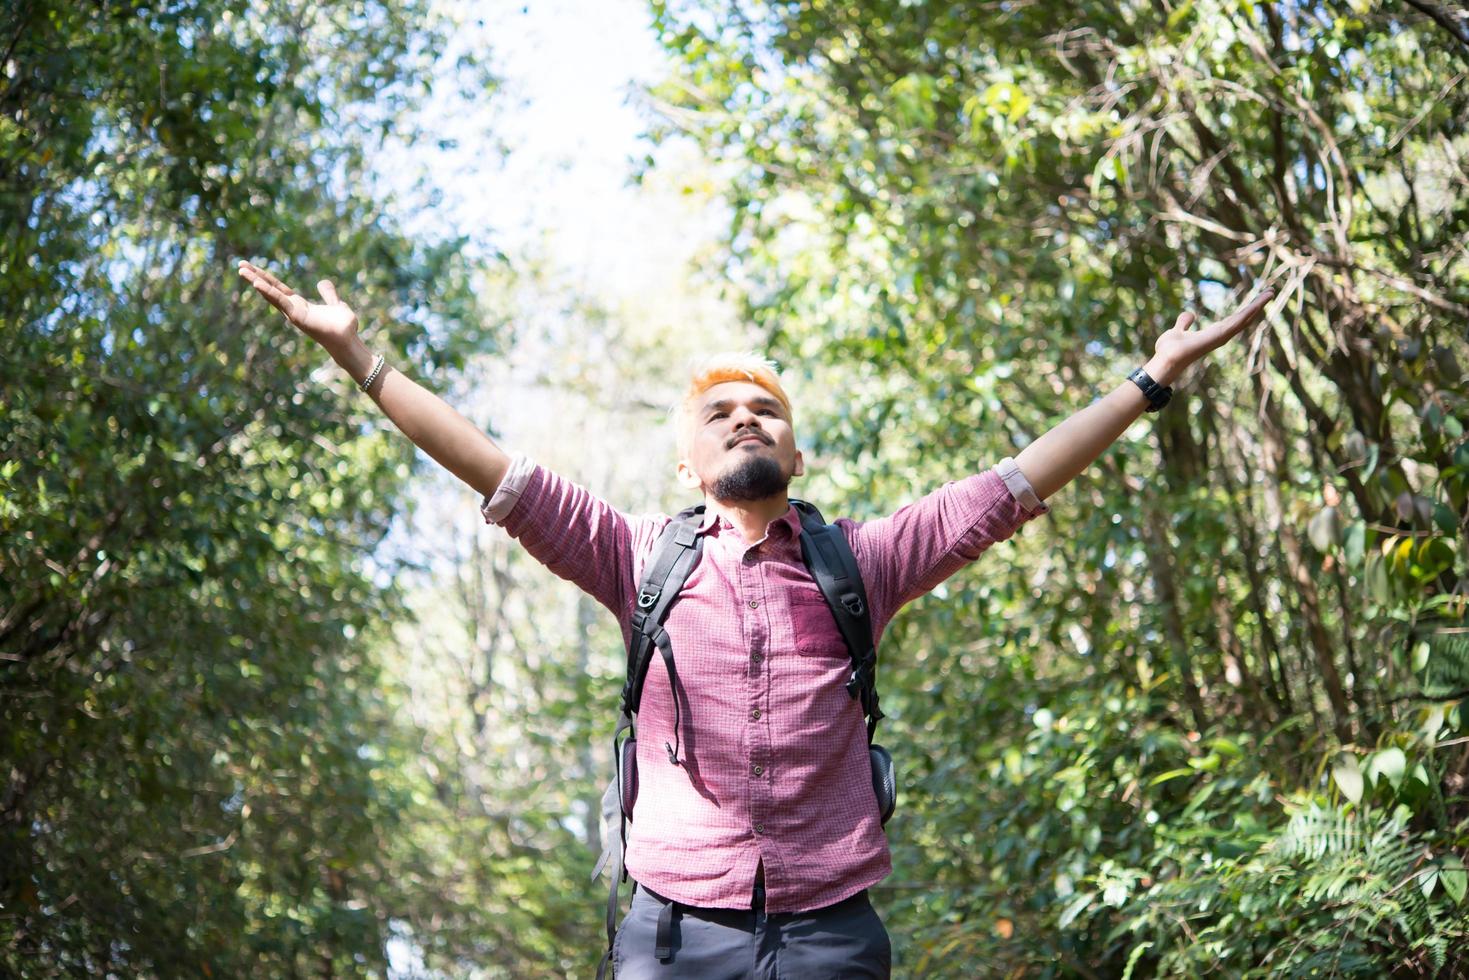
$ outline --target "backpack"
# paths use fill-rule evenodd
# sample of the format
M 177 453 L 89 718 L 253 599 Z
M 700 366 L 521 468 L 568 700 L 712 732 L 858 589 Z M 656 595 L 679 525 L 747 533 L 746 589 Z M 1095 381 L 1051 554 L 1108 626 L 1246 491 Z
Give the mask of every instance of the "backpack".
M 636 747 L 636 720 L 647 670 L 655 649 L 662 655 L 671 684 L 677 682 L 672 647 L 663 623 L 682 586 L 701 557 L 704 538 L 697 533 L 706 507 L 701 504 L 683 510 L 662 530 L 643 572 L 632 622 L 620 715 L 613 736 L 614 778 L 602 798 L 605 846 L 591 877 L 593 881 L 617 857 L 611 876 L 606 921 L 608 944 L 596 976 L 602 980 L 614 947 L 619 886 L 627 877 L 624 860 L 626 829 L 637 796 Z M 832 611 L 851 656 L 852 666 L 846 686 L 851 697 L 860 701 L 865 716 L 874 789 L 883 825 L 895 810 L 896 786 L 892 756 L 873 740 L 877 723 L 882 717 L 875 685 L 876 651 L 872 641 L 871 615 L 860 570 L 848 543 L 837 526 L 827 525 L 814 504 L 791 498 L 802 523 L 800 542 L 803 560 Z M 678 765 L 679 699 L 674 697 L 674 745 L 664 743 L 671 762 Z M 668 955 L 660 944 L 659 956 Z

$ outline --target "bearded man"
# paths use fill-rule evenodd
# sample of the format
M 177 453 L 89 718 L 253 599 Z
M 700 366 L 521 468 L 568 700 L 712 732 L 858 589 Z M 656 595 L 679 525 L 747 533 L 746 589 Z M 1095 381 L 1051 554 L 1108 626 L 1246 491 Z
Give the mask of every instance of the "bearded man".
M 630 980 L 649 978 L 887 978 L 891 967 L 890 939 L 866 892 L 892 871 L 872 780 L 862 711 L 847 689 L 849 649 L 801 554 L 802 522 L 788 495 L 790 480 L 805 473 L 790 402 L 772 365 L 755 355 L 719 355 L 694 371 L 679 411 L 677 479 L 705 499 L 702 554 L 668 611 L 664 626 L 677 654 L 677 689 L 658 657 L 651 662 L 642 693 L 637 749 L 638 795 L 624 860 L 635 885 L 631 908 L 610 952 L 615 975 Z M 410 440 L 483 496 L 481 511 L 557 575 L 572 581 L 608 608 L 629 640 L 640 578 L 668 515 L 631 516 L 519 453 L 510 455 L 457 411 L 370 352 L 357 333 L 357 318 L 326 280 L 317 285 L 323 303 L 309 302 L 256 265 L 241 262 L 240 274 L 296 326 L 323 346 Z M 879 520 L 835 520 L 856 561 L 868 596 L 874 647 L 894 614 L 1050 508 L 1044 501 L 1096 459 L 1144 411 L 1162 409 L 1179 374 L 1257 320 L 1272 294 L 1267 290 L 1219 324 L 1193 331 L 1189 312 L 1157 340 L 1154 356 L 1105 395 L 989 469 L 947 483 Z

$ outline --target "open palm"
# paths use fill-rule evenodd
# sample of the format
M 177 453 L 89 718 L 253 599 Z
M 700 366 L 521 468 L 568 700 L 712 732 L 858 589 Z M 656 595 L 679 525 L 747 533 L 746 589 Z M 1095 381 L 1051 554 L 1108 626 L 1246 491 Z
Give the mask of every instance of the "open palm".
M 329 349 L 346 341 L 356 334 L 358 325 L 356 314 L 348 305 L 339 299 L 332 283 L 327 280 L 320 281 L 317 286 L 322 302 L 316 303 L 309 301 L 266 271 L 242 259 L 237 271 L 261 295 L 284 314 L 290 322 L 320 344 Z
M 1249 302 L 1224 319 L 1196 330 L 1189 329 L 1195 320 L 1195 315 L 1189 311 L 1181 314 L 1172 328 L 1159 337 L 1155 347 L 1156 354 L 1170 363 L 1186 368 L 1223 344 L 1260 319 L 1265 307 L 1274 296 L 1274 290 L 1266 289 Z

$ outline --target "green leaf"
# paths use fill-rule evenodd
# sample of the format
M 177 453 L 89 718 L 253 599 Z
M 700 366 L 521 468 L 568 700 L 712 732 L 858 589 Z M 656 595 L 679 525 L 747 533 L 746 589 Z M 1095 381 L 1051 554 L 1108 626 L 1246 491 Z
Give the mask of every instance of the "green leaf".
M 1308 523 L 1307 534 L 1314 548 L 1323 554 L 1329 551 L 1331 547 L 1340 537 L 1341 529 L 1337 509 L 1333 507 L 1325 507 Z
M 1200 758 L 1189 759 L 1188 765 L 1193 768 L 1202 771 L 1209 772 L 1213 772 L 1218 770 L 1222 762 L 1222 758 L 1217 752 L 1212 752 L 1205 756 Z
M 1417 576 L 1424 582 L 1430 581 L 1447 569 L 1451 568 L 1454 562 L 1455 554 L 1453 547 L 1445 537 L 1434 537 L 1425 540 L 1419 548 L 1417 558 L 1418 569 Z
M 981 97 L 982 102 L 991 110 L 1004 113 L 1009 121 L 1013 123 L 1023 117 L 1032 103 L 1031 99 L 1012 82 L 998 82 L 989 86 Z
M 1458 532 L 1458 518 L 1454 511 L 1443 503 L 1437 503 L 1434 508 L 1434 520 L 1436 525 L 1444 534 L 1452 535 Z
M 1440 878 L 1440 868 L 1437 864 L 1429 866 L 1419 873 L 1418 887 L 1425 898 L 1431 898 L 1432 893 Z
M 1392 600 L 1393 590 L 1387 560 L 1383 558 L 1372 557 L 1368 562 L 1365 576 L 1367 589 L 1372 599 L 1380 605 L 1386 605 Z
M 1222 736 L 1214 738 L 1209 744 L 1212 750 L 1231 757 L 1237 758 L 1242 755 L 1242 750 L 1238 744 L 1232 740 Z
M 1167 771 L 1152 778 L 1149 782 L 1148 786 L 1156 786 L 1168 781 L 1178 778 L 1191 776 L 1195 775 L 1196 770 L 1192 768 L 1180 768 Z
M 1095 893 L 1088 892 L 1080 894 L 1068 904 L 1059 917 L 1057 922 L 1058 928 L 1065 929 L 1084 911 L 1089 907 L 1095 898 Z
M 1121 980 L 1131 980 L 1135 966 L 1140 959 L 1143 953 L 1155 944 L 1150 941 L 1141 943 L 1133 949 L 1128 958 Z
M 1367 460 L 1365 468 L 1361 478 L 1364 482 L 1370 479 L 1372 475 L 1376 470 L 1380 458 L 1381 446 L 1378 442 L 1374 442 L 1369 445 L 1367 452 Z
M 1422 722 L 1418 729 L 1426 740 L 1433 742 L 1444 725 L 1445 719 L 1445 706 L 1441 704 L 1432 704 L 1423 709 Z
M 1349 753 L 1341 753 L 1332 766 L 1332 777 L 1345 797 L 1353 803 L 1360 803 L 1363 790 L 1363 779 L 1357 757 Z
M 1375 752 L 1370 758 L 1366 772 L 1367 777 L 1375 784 L 1384 775 L 1395 789 L 1399 787 L 1406 771 L 1407 760 L 1403 750 L 1394 747 Z
M 1449 854 L 1440 860 L 1440 880 L 1443 884 L 1444 890 L 1456 903 L 1462 903 L 1469 888 L 1469 875 L 1461 858 L 1456 854 Z

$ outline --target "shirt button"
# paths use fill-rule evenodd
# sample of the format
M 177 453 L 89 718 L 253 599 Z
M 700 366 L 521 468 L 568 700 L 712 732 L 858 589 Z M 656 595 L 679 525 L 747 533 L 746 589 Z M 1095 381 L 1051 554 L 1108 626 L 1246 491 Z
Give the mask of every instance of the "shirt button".
M 762 659 L 762 655 L 759 653 L 751 653 L 751 659 L 752 663 L 758 665 Z
M 753 609 L 758 608 L 759 603 L 758 600 L 753 600 L 753 599 L 749 601 L 749 607 Z
M 753 824 L 753 829 L 756 834 L 763 834 L 763 824 L 759 823 Z
M 757 708 L 752 711 L 752 719 L 757 720 L 761 717 L 761 711 Z
M 755 765 L 751 768 L 754 775 L 759 776 L 764 772 L 763 767 L 759 765 Z

